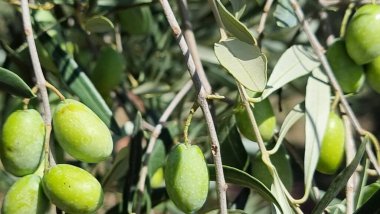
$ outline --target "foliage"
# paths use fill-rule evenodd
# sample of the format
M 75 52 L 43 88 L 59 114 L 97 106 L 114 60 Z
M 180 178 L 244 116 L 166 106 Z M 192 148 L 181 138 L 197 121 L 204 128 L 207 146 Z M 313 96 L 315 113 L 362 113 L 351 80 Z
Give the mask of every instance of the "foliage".
M 320 213 L 324 211 L 342 214 L 350 206 L 359 213 L 369 213 L 379 193 L 378 177 L 366 151 L 366 145 L 375 144 L 380 132 L 378 121 L 380 117 L 378 96 L 368 84 L 342 98 L 348 99 L 355 115 L 373 135 L 363 130 L 356 130 L 346 138 L 346 144 L 351 142 L 346 151 L 347 160 L 334 175 L 324 175 L 316 171 L 322 141 L 325 131 L 329 113 L 335 110 L 342 118 L 347 110 L 338 107 L 340 96 L 323 63 L 316 47 L 310 44 L 305 30 L 290 1 L 279 0 L 272 5 L 262 34 L 258 31 L 266 1 L 231 0 L 227 1 L 215 0 L 214 10 L 221 18 L 216 17 L 207 1 L 195 0 L 188 2 L 188 10 L 183 11 L 179 1 L 170 1 L 176 17 L 184 28 L 193 29 L 196 43 L 192 45 L 186 30 L 184 34 L 190 47 L 196 47 L 212 91 L 208 98 L 220 145 L 224 176 L 228 186 L 227 193 L 229 213 L 293 213 L 297 211 Z M 94 0 L 82 1 L 38 0 L 30 4 L 32 24 L 39 58 L 46 80 L 60 91 L 66 98 L 79 100 L 92 110 L 111 130 L 114 150 L 109 158 L 98 163 L 85 163 L 69 155 L 51 134 L 51 151 L 57 164 L 71 164 L 91 172 L 101 184 L 104 192 L 104 202 L 99 213 L 179 213 L 180 211 L 169 198 L 164 181 L 165 162 L 171 148 L 180 142 L 187 141 L 200 147 L 206 159 L 211 182 L 207 199 L 199 213 L 218 213 L 217 168 L 213 159 L 216 148 L 210 147 L 210 133 L 205 119 L 200 110 L 188 114 L 198 100 L 196 87 L 183 91 L 191 79 L 187 71 L 189 51 L 183 57 L 159 1 L 143 0 Z M 25 101 L 44 116 L 38 93 L 33 88 L 36 84 L 22 22 L 18 1 L 0 1 L 0 120 L 2 125 L 11 113 L 24 107 Z M 308 28 L 327 49 L 330 36 L 338 37 L 338 31 L 347 28 L 347 18 L 360 4 L 321 5 L 316 1 L 300 1 L 308 21 Z M 255 115 L 259 115 L 255 108 L 256 103 L 270 101 L 277 122 L 274 136 L 264 144 L 259 137 L 255 143 L 241 135 L 234 115 L 245 93 Z M 19 180 L 0 166 L 0 199 L 4 196 L 13 183 Z M 361 183 L 355 184 L 355 198 L 346 198 L 344 189 L 351 175 L 357 175 Z M 49 99 L 53 112 L 61 98 L 49 90 Z M 253 133 L 251 117 L 240 117 Z M 167 111 L 170 103 L 182 93 L 181 101 Z M 192 27 L 184 19 L 190 14 Z M 141 175 L 145 175 L 147 180 L 143 181 Z M 218 26 L 223 26 L 221 35 Z

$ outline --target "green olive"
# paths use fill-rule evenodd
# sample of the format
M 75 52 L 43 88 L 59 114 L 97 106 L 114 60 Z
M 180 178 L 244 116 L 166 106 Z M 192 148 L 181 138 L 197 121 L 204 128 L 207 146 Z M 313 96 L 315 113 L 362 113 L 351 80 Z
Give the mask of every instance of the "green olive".
M 41 184 L 41 178 L 37 175 L 31 174 L 33 175 L 28 175 L 21 178 L 14 183 L 8 191 L 5 196 L 2 207 L 2 214 L 23 214 L 27 213 L 32 214 L 37 214 L 46 213 L 48 209 L 50 204 L 48 200 L 44 194 Z
M 364 84 L 365 77 L 364 70 L 362 66 L 358 65 L 351 59 L 347 53 L 344 40 L 336 40 L 328 49 L 326 54 L 329 62 L 336 78 L 342 89 L 346 93 L 355 93 L 359 91 Z
M 367 81 L 369 85 L 372 89 L 378 93 L 380 93 L 380 57 L 377 57 L 377 58 L 367 65 L 366 70 Z
M 267 142 L 273 137 L 276 125 L 276 119 L 271 104 L 268 99 L 266 99 L 258 103 L 255 103 L 254 107 L 252 110 L 259 128 L 259 130 L 264 141 Z M 249 119 L 248 113 L 243 105 L 239 104 L 235 110 L 235 114 L 236 124 L 241 134 L 248 139 L 256 142 L 257 140 L 256 136 L 253 130 L 251 123 Z
M 53 129 L 57 140 L 63 149 L 69 154 L 78 160 L 91 163 L 95 162 L 99 162 L 109 157 L 113 148 L 113 143 L 110 131 L 104 123 L 93 111 L 83 104 L 77 101 L 69 99 L 66 99 L 59 104 L 56 108 L 53 117 Z
M 1 159 L 5 169 L 9 172 L 16 176 L 22 176 L 33 173 L 38 168 L 43 152 L 45 132 L 44 122 L 39 112 L 33 109 L 29 109 L 27 110 L 19 110 L 12 113 L 7 119 L 3 127 L 2 139 L 0 149 Z
M 341 119 L 336 113 L 332 112 L 329 115 L 325 133 L 321 145 L 320 150 L 320 154 L 317 166 L 317 170 L 322 173 L 329 174 L 334 174 L 340 166 L 344 156 L 345 132 L 343 121 Z
M 348 24 L 345 37 L 346 41 L 346 45 L 347 51 L 350 56 L 356 63 L 360 65 L 365 64 L 370 62 L 380 55 L 380 38 L 379 34 L 380 30 L 380 5 L 368 4 L 361 7 L 357 10 L 352 18 Z
M 43 188 L 46 195 L 50 200 L 54 204 L 63 211 L 67 213 L 79 213 L 83 214 L 90 213 L 95 213 L 100 208 L 103 203 L 103 192 L 100 183 L 88 172 L 80 168 L 66 164 L 58 164 L 47 171 L 43 177 L 42 182 Z
M 209 182 L 209 177 L 207 165 L 203 154 L 201 150 L 198 146 L 194 145 L 178 144 L 172 149 L 167 158 L 165 169 L 165 181 L 168 194 L 170 198 L 179 209 L 186 213 L 191 213 L 201 208 L 205 202 L 208 194 Z

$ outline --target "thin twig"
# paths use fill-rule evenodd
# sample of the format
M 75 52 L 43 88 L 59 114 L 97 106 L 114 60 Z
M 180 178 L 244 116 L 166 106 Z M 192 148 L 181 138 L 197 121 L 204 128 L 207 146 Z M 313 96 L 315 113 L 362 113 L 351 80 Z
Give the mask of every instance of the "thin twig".
M 308 38 L 309 42 L 313 48 L 321 63 L 323 67 L 325 72 L 329 79 L 332 86 L 340 98 L 340 101 L 343 107 L 353 126 L 358 133 L 363 136 L 367 133 L 362 128 L 357 118 L 353 112 L 351 108 L 342 91 L 342 90 L 335 77 L 324 53 L 324 50 L 316 37 L 310 28 L 310 26 L 307 20 L 305 20 L 303 11 L 297 1 L 298 0 L 289 0 L 302 26 L 304 31 Z M 371 159 L 370 159 L 372 164 L 375 165 L 375 169 L 379 168 L 375 158 L 374 162 L 374 156 L 373 152 L 369 146 L 367 146 L 366 151 L 368 155 Z M 378 173 L 380 174 L 379 170 Z
M 43 117 L 45 125 L 45 134 L 44 145 L 45 157 L 47 161 L 45 166 L 45 170 L 51 165 L 55 164 L 54 160 L 50 154 L 49 144 L 50 140 L 51 128 L 52 130 L 51 123 L 51 112 L 50 107 L 46 85 L 46 81 L 42 71 L 34 39 L 33 31 L 30 18 L 30 13 L 28 4 L 28 0 L 21 0 L 22 17 L 24 30 L 29 48 L 29 52 L 30 54 L 34 72 L 35 74 L 38 89 L 41 96 L 43 108 Z
M 265 5 L 264 6 L 260 21 L 257 31 L 258 33 L 257 39 L 258 37 L 258 42 L 260 45 L 263 36 L 263 32 L 265 28 L 265 24 L 268 16 L 268 14 L 273 3 L 273 0 L 267 0 Z
M 150 138 L 144 158 L 142 163 L 142 167 L 140 170 L 139 176 L 139 180 L 137 185 L 138 191 L 138 197 L 137 204 L 136 213 L 140 213 L 141 211 L 141 201 L 144 191 L 145 187 L 145 183 L 148 171 L 148 163 L 155 144 L 160 134 L 163 127 L 163 125 L 167 120 L 179 103 L 193 86 L 192 81 L 188 81 L 184 86 L 175 96 L 163 113 L 159 120 L 158 124 L 155 126 Z
M 227 207 L 226 192 L 227 186 L 225 182 L 220 151 L 220 147 L 214 123 L 209 107 L 206 97 L 207 97 L 207 93 L 200 78 L 191 54 L 188 47 L 181 30 L 172 10 L 170 5 L 167 0 L 160 0 L 163 9 L 168 22 L 173 31 L 175 37 L 181 50 L 187 64 L 188 70 L 193 81 L 194 86 L 198 92 L 198 97 L 197 101 L 199 104 L 202 110 L 207 124 L 211 142 L 211 149 L 214 161 L 216 168 L 216 173 L 217 193 L 219 204 L 220 213 L 225 214 L 227 213 Z

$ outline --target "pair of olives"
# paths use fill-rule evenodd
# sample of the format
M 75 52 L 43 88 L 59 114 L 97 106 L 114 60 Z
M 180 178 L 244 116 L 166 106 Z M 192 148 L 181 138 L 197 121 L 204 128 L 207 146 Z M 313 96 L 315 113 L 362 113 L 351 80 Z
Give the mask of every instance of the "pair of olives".
M 345 93 L 354 93 L 360 90 L 364 83 L 365 77 L 366 76 L 370 87 L 380 94 L 380 36 L 379 38 L 380 28 L 380 5 L 369 4 L 361 7 L 357 10 L 348 25 L 344 40 L 338 40 L 329 47 L 327 53 L 327 58 L 338 81 Z
M 49 200 L 59 208 L 64 211 L 70 213 L 93 213 L 99 208 L 103 201 L 103 193 L 100 183 L 88 172 L 80 168 L 65 164 L 60 164 L 48 169 L 41 179 L 36 171 L 44 158 L 44 148 L 45 130 L 44 122 L 40 114 L 35 110 L 31 109 L 15 111 L 8 117 L 3 127 L 2 139 L 0 149 L 1 159 L 6 170 L 16 176 L 22 177 L 10 188 L 5 198 L 2 213 L 44 213 L 40 211 L 46 208 L 45 204 L 49 204 L 40 190 L 42 185 L 43 191 Z M 64 150 L 75 158 L 81 161 L 91 163 L 97 163 L 109 157 L 113 148 L 113 144 L 111 134 L 107 127 L 94 112 L 80 102 L 70 99 L 66 99 L 57 106 L 53 115 L 53 129 L 57 140 Z M 21 200 L 22 195 L 26 195 L 30 201 Z
M 14 183 L 5 195 L 2 207 L 2 214 L 17 214 L 34 213 L 38 214 L 47 212 L 51 201 L 54 204 L 60 209 L 68 213 L 93 213 L 100 208 L 103 202 L 103 192 L 100 183 L 88 172 L 80 168 L 66 164 L 58 164 L 47 171 L 42 178 L 38 175 L 34 174 L 27 175 L 21 178 Z

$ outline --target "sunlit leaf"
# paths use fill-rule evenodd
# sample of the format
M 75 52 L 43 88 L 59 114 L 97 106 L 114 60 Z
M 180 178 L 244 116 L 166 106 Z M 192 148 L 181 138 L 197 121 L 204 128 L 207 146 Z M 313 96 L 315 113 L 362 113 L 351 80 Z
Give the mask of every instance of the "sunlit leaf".
M 293 107 L 293 109 L 289 112 L 284 120 L 279 132 L 279 136 L 277 140 L 276 145 L 274 149 L 277 149 L 282 143 L 285 138 L 286 135 L 290 129 L 300 118 L 304 116 L 305 112 L 305 110 L 304 103 L 300 103 Z
M 26 98 L 30 98 L 35 97 L 35 94 L 32 92 L 30 87 L 17 75 L 11 71 L 4 68 L 0 67 L 0 90 L 2 90 L 8 93 L 21 97 Z
M 320 147 L 325 131 L 329 113 L 330 111 L 330 87 L 327 76 L 319 69 L 315 69 L 312 74 L 308 79 L 306 88 L 305 107 L 305 155 L 304 162 L 305 184 L 305 189 L 311 188 L 312 181 L 319 157 L 320 151 Z
M 240 186 L 247 187 L 253 189 L 264 198 L 269 201 L 273 203 L 277 206 L 279 206 L 279 204 L 276 198 L 265 185 L 255 178 L 247 173 L 238 169 L 231 167 L 227 166 L 223 166 L 223 170 L 226 182 L 235 184 Z M 211 180 L 215 181 L 216 177 L 215 172 L 215 165 L 213 164 L 208 164 L 208 168 L 210 175 L 210 180 Z
M 263 92 L 261 97 L 264 99 L 272 93 L 278 89 L 282 87 L 288 83 L 296 79 L 309 73 L 320 65 L 320 63 L 317 59 L 315 55 L 309 47 L 298 45 L 294 45 L 285 51 L 280 58 L 274 68 L 268 80 L 267 87 Z
M 114 26 L 112 22 L 107 17 L 101 16 L 95 16 L 90 18 L 85 21 L 85 28 L 88 32 L 93 33 L 104 33 L 112 31 L 114 28 Z
M 253 36 L 247 27 L 233 16 L 224 6 L 221 2 L 222 1 L 218 0 L 216 1 L 218 8 L 218 10 L 220 14 L 224 27 L 231 35 L 237 38 L 242 41 L 252 45 L 256 45 L 257 43 L 256 39 Z
M 228 39 L 219 43 L 215 43 L 214 48 L 215 53 L 221 65 L 226 68 L 229 73 L 237 80 L 243 85 L 250 90 L 258 92 L 264 90 L 266 83 L 267 77 L 267 62 L 266 57 L 262 54 L 260 50 L 257 46 L 248 44 L 237 39 Z
M 288 28 L 297 26 L 298 24 L 298 20 L 293 8 L 292 7 L 289 0 L 278 0 L 277 3 L 274 13 L 275 14 L 273 14 L 276 20 L 276 24 L 280 27 L 288 27 Z

